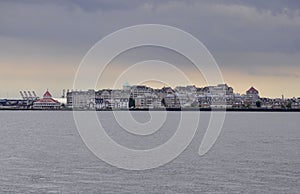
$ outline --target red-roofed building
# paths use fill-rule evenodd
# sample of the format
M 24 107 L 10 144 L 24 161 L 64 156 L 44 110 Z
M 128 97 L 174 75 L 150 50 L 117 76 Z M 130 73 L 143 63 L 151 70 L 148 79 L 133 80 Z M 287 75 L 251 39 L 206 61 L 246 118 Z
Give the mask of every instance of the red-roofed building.
M 258 90 L 253 87 L 250 88 L 250 89 L 246 91 L 247 100 L 250 101 L 254 102 L 258 101 L 260 97 L 259 98 L 259 94 Z
M 56 100 L 53 99 L 52 96 L 48 90 L 47 90 L 43 96 L 43 98 L 38 100 L 33 104 L 33 108 L 38 109 L 59 109 L 61 107 L 60 103 Z
M 247 95 L 252 95 L 250 94 L 254 95 L 252 94 L 257 95 L 259 94 L 258 90 L 257 90 L 253 87 L 252 87 L 247 91 L 246 92 Z

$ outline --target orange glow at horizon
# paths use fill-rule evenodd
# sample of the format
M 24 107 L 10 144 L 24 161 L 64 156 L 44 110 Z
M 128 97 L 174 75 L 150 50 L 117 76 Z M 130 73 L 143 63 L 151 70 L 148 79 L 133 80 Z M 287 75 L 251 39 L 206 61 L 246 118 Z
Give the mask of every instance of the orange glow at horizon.
M 19 90 L 34 90 L 41 95 L 47 87 L 55 96 L 60 96 L 62 89 L 72 89 L 74 76 L 75 76 L 77 65 L 63 65 L 59 64 L 53 65 L 48 64 L 44 65 L 29 64 L 22 63 L 22 65 L 16 64 L 10 64 L 2 67 L 0 81 L 1 85 L 0 92 L 0 98 L 4 98 L 11 97 L 15 98 L 19 97 Z M 221 69 L 225 83 L 234 88 L 234 92 L 242 94 L 252 86 L 259 90 L 261 98 L 262 97 L 280 98 L 282 94 L 286 97 L 300 97 L 300 92 L 297 83 L 300 83 L 300 78 L 295 76 L 289 77 L 274 75 L 276 76 L 268 75 L 265 76 L 261 75 L 253 75 L 242 71 L 230 69 Z M 195 85 L 198 87 L 203 87 L 207 85 L 205 81 L 199 72 L 196 73 L 188 68 L 185 72 L 191 81 L 191 85 Z M 112 80 L 108 79 L 113 75 L 109 73 L 119 74 L 121 69 L 119 70 L 112 68 L 107 76 L 106 83 L 102 82 L 100 87 L 97 89 L 108 88 L 113 85 Z M 150 81 L 146 81 L 143 83 L 154 88 L 160 88 L 166 84 Z M 139 84 L 140 83 L 135 83 L 133 78 L 133 81 L 128 80 L 131 85 Z M 300 72 L 297 68 L 288 70 L 294 72 Z M 180 83 L 180 80 L 175 80 L 177 85 L 185 85 Z M 167 76 L 171 79 L 173 75 L 162 75 Z M 85 90 L 90 88 L 79 88 L 77 89 Z M 119 85 L 116 87 L 120 88 L 123 86 Z M 136 76 L 140 75 L 137 71 Z M 171 85 L 171 87 L 175 87 L 176 85 Z

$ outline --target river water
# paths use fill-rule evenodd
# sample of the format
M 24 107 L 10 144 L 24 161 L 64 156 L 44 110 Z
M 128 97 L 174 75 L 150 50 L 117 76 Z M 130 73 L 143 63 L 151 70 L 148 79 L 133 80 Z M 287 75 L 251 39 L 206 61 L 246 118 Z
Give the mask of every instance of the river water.
M 201 157 L 197 154 L 203 135 L 208 123 L 209 112 L 202 113 L 201 121 L 193 141 L 181 155 L 171 162 L 155 169 L 140 171 L 123 170 L 110 165 L 97 158 L 85 145 L 81 139 L 76 127 L 73 117 L 72 112 L 54 111 L 0 111 L 0 193 L 10 192 L 15 193 L 200 193 L 299 193 L 300 189 L 300 113 L 253 113 L 231 112 L 227 113 L 224 125 L 218 140 L 210 151 Z M 125 146 L 137 149 L 143 149 L 159 145 L 169 138 L 178 124 L 179 112 L 168 113 L 167 123 L 159 133 L 139 139 L 135 136 L 126 134 L 114 120 L 113 114 L 109 112 L 98 112 L 99 119 L 111 137 Z M 146 122 L 150 115 L 146 112 L 133 112 L 133 116 L 140 122 Z

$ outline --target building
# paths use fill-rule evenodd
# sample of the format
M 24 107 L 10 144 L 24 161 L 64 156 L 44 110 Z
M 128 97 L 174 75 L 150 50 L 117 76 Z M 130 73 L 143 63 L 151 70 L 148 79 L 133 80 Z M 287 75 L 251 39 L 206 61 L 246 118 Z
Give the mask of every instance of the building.
M 258 90 L 253 87 L 250 88 L 250 89 L 246 91 L 246 101 L 255 102 L 259 100 L 260 99 Z
M 67 93 L 67 107 L 73 108 L 86 109 L 94 109 L 95 107 L 95 91 L 93 90 L 90 90 L 86 91 L 72 91 Z
M 161 99 L 155 94 L 146 93 L 145 95 L 139 96 L 135 98 L 135 108 L 163 108 L 162 104 L 161 103 Z
M 129 107 L 129 97 L 125 96 L 117 96 L 119 97 L 115 97 L 113 101 L 113 108 L 118 109 L 128 109 Z
M 52 96 L 48 90 L 47 90 L 43 96 L 43 98 L 38 100 L 33 103 L 33 108 L 38 109 L 58 109 L 62 106 L 61 105 L 58 101 L 53 99 Z
M 112 108 L 119 109 L 128 109 L 129 107 L 130 90 L 126 89 L 128 90 L 115 90 L 111 91 L 111 104 Z
M 129 107 L 129 103 L 130 91 L 126 90 L 116 90 L 106 89 L 102 90 L 96 91 L 95 100 L 96 109 L 128 109 Z
M 189 99 L 187 94 L 181 93 L 175 93 L 176 96 L 179 102 L 181 107 L 189 106 L 191 103 L 190 101 L 189 103 Z
M 131 87 L 131 92 L 130 97 L 134 99 L 138 97 L 139 96 L 143 96 L 148 93 L 149 94 L 153 93 L 153 89 L 144 85 L 136 85 Z
M 99 109 L 109 109 L 113 108 L 114 104 L 113 106 L 112 91 L 113 90 L 107 89 L 105 90 L 100 90 L 96 92 L 96 100 L 95 98 L 96 104 L 96 108 Z
M 164 98 L 164 104 L 166 108 L 180 108 L 181 106 L 180 102 L 175 93 L 174 94 L 170 93 L 168 93 Z
M 170 87 L 164 87 L 160 89 L 156 89 L 143 85 L 138 85 L 130 86 L 128 82 L 123 85 L 123 89 L 105 89 L 97 91 L 92 90 L 84 91 L 73 91 L 67 93 L 67 106 L 80 109 L 112 109 L 145 108 L 179 108 L 183 107 L 218 108 L 258 108 L 279 109 L 283 108 L 290 109 L 300 109 L 300 98 L 285 99 L 283 98 L 274 99 L 266 98 L 260 98 L 258 90 L 253 87 L 246 91 L 246 94 L 242 94 L 234 93 L 234 89 L 226 84 L 221 84 L 199 88 L 193 85 L 187 86 L 177 86 L 174 90 Z M 27 103 L 27 107 L 31 107 Z
M 291 104 L 291 108 L 294 109 L 300 109 L 300 103 L 298 102 L 292 102 Z
M 223 96 L 228 95 L 233 95 L 233 88 L 228 86 L 227 84 L 219 84 L 216 86 L 210 86 L 209 89 L 209 93 L 213 95 Z

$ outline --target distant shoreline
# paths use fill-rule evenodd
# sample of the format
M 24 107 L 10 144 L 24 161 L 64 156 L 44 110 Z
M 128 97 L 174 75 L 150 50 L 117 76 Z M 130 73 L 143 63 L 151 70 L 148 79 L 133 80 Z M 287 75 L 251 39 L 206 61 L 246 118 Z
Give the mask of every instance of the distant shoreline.
M 141 109 L 137 108 L 133 109 L 87 109 L 74 109 L 74 110 L 69 108 L 59 109 L 32 109 L 12 108 L 0 108 L 0 111 L 95 111 L 99 112 L 122 111 L 171 111 L 177 112 L 184 111 L 194 111 L 213 112 L 218 112 L 222 111 L 231 112 L 300 112 L 300 109 L 271 109 L 258 108 L 256 109 L 252 108 L 247 108 L 231 109 L 233 108 L 224 109 L 198 108 L 176 108 L 156 109 L 149 109 L 145 108 Z

